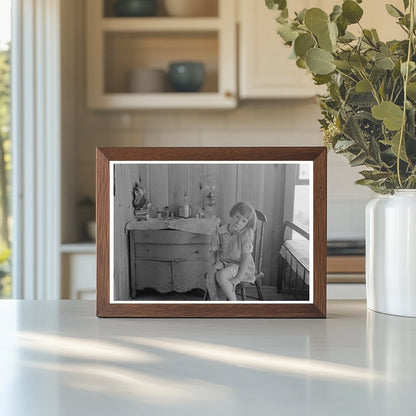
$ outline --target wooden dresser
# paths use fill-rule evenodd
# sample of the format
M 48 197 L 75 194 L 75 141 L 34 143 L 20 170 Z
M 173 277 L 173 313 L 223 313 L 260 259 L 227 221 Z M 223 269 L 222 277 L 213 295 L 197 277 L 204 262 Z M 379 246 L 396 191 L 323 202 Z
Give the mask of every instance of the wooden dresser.
M 164 229 L 162 230 L 129 230 L 130 264 L 131 298 L 136 297 L 136 291 L 146 288 L 153 288 L 162 293 L 174 291 L 183 293 L 195 288 L 205 289 L 205 274 L 208 268 L 209 252 L 211 245 L 211 235 L 199 234 L 176 230 Z

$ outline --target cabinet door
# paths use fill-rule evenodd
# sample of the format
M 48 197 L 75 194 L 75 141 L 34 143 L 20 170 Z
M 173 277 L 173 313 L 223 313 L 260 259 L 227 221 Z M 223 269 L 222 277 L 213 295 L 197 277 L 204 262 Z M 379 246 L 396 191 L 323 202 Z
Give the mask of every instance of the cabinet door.
M 303 98 L 310 97 L 326 92 L 325 87 L 319 87 L 314 85 L 310 74 L 296 66 L 295 60 L 289 58 L 292 50 L 284 44 L 277 32 L 277 24 L 275 18 L 279 12 L 267 10 L 264 1 L 238 0 L 239 9 L 240 31 L 239 65 L 240 93 L 240 98 Z M 384 3 L 377 0 L 366 0 L 360 5 L 364 10 L 364 15 L 361 21 L 362 26 L 368 28 L 376 28 L 381 40 L 402 39 L 404 34 L 391 16 L 386 12 Z M 342 0 L 297 0 L 289 3 L 289 12 L 299 11 L 305 8 L 319 7 L 329 13 L 335 4 L 342 4 Z M 352 25 L 347 29 L 357 35 L 360 31 L 359 25 Z M 394 4 L 401 10 L 403 6 L 402 0 L 393 0 L 388 2 Z
M 62 271 L 62 299 L 83 300 L 95 300 L 96 288 L 96 255 L 93 253 L 64 253 L 62 256 L 62 261 L 61 265 Z
M 277 12 L 267 9 L 264 1 L 239 0 L 240 31 L 239 66 L 240 98 L 298 98 L 313 97 L 323 89 L 314 85 L 311 76 L 297 66 L 294 60 L 289 58 L 292 50 L 284 44 L 277 32 L 277 25 L 276 20 Z M 324 7 L 329 0 L 298 0 L 291 7 L 298 11 L 304 8 L 321 7 L 327 11 L 333 7 Z
M 169 16 L 164 12 L 153 17 L 132 17 L 126 18 L 114 16 L 110 9 L 103 6 L 110 3 L 103 0 L 87 0 L 86 5 L 87 67 L 87 97 L 88 107 L 92 109 L 113 109 L 206 108 L 233 108 L 237 106 L 236 31 L 235 1 L 226 0 L 206 0 L 218 4 L 218 12 L 216 16 L 176 17 Z M 187 93 L 173 92 L 173 86 L 167 82 L 168 64 L 180 61 L 198 61 L 203 63 L 205 68 L 205 78 L 200 91 Z M 158 75 L 164 79 L 159 87 L 146 93 L 146 88 L 140 92 L 130 86 L 129 73 L 142 68 L 162 70 L 165 75 Z

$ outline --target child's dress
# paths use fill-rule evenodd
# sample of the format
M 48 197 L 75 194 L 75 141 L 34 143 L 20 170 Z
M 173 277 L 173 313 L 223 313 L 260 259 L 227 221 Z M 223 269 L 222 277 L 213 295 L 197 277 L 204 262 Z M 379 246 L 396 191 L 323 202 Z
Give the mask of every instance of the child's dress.
M 250 254 L 250 260 L 247 268 L 243 276 L 241 276 L 241 281 L 254 282 L 255 280 L 255 266 L 253 258 L 251 254 L 253 250 L 253 244 L 254 232 L 251 228 L 247 228 L 235 233 L 230 233 L 227 225 L 223 225 L 218 228 L 214 236 L 212 246 L 213 251 L 218 251 L 217 258 L 217 262 L 214 267 L 218 269 L 227 269 L 234 278 L 237 274 L 241 263 L 241 257 L 242 253 L 246 253 Z

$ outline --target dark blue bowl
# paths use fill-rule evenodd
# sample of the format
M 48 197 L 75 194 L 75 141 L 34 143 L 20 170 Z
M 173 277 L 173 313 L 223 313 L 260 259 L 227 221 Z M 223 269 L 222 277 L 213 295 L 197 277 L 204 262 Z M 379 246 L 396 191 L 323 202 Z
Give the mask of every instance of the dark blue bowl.
M 115 15 L 122 17 L 147 17 L 156 15 L 157 9 L 157 4 L 156 0 L 119 0 L 114 4 Z
M 178 92 L 196 92 L 200 90 L 204 82 L 205 76 L 205 69 L 203 63 L 197 62 L 183 61 L 185 62 L 176 62 L 169 64 L 169 79 L 174 90 Z

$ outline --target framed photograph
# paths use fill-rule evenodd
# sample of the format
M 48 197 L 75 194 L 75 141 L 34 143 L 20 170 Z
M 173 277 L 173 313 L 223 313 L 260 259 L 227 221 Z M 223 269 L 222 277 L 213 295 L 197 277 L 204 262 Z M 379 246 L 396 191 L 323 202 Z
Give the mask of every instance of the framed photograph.
M 326 314 L 326 147 L 162 148 L 97 148 L 96 200 L 97 204 L 97 317 L 183 317 L 276 318 L 281 317 L 324 318 Z

